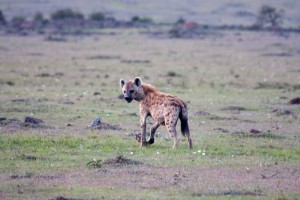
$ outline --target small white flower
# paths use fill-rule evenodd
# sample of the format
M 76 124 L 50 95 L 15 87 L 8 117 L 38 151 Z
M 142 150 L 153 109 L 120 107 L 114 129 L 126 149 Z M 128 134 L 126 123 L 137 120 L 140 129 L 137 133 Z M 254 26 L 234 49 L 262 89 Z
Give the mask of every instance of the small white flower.
M 96 158 L 93 158 L 93 161 L 96 162 Z
M 203 151 L 202 156 L 205 156 L 205 152 L 204 153 Z
M 198 152 L 194 152 L 191 154 L 196 154 Z
M 133 155 L 133 152 L 130 152 L 131 155 Z
M 198 153 L 201 153 L 203 151 L 199 150 L 198 149 Z
M 159 154 L 161 153 L 157 151 L 156 153 Z

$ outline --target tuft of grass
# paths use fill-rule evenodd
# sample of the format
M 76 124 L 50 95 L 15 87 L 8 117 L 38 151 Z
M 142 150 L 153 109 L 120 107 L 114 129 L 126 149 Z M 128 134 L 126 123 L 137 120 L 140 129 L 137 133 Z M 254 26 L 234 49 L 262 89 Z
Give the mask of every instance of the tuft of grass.
M 284 83 L 280 82 L 269 83 L 265 82 L 259 82 L 255 88 L 256 89 L 282 89 L 299 90 L 300 88 L 300 84 L 295 84 L 295 85 L 283 82 Z
M 174 71 L 168 71 L 167 76 L 169 77 L 173 77 L 180 76 Z
M 298 162 L 300 159 L 300 148 L 296 145 L 289 145 L 282 149 L 282 143 L 286 143 L 286 139 L 283 137 L 274 135 L 270 133 L 263 134 L 260 136 L 254 136 L 244 133 L 241 134 L 235 134 L 210 138 L 210 140 L 205 140 L 206 147 L 206 151 L 207 155 L 214 157 L 230 157 L 241 156 L 254 157 L 264 159 L 271 159 L 277 161 L 285 161 Z

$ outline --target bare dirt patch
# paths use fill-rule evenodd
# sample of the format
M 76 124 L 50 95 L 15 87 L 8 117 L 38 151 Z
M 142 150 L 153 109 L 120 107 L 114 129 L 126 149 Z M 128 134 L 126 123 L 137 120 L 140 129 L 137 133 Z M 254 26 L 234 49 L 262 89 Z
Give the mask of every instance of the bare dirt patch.
M 202 167 L 191 168 L 185 167 L 157 167 L 143 164 L 125 165 L 115 165 L 115 163 L 123 162 L 128 163 L 122 159 L 114 159 L 109 162 L 114 164 L 105 165 L 100 169 L 75 171 L 70 174 L 66 174 L 68 181 L 73 184 L 82 184 L 86 182 L 90 185 L 94 185 L 98 187 L 111 188 L 119 188 L 135 190 L 140 189 L 150 189 L 183 190 L 188 191 L 195 196 L 267 196 L 269 192 L 278 191 L 279 194 L 281 191 L 288 192 L 297 192 L 300 185 L 299 179 L 300 177 L 300 166 L 280 164 L 268 165 L 250 166 L 246 168 Z

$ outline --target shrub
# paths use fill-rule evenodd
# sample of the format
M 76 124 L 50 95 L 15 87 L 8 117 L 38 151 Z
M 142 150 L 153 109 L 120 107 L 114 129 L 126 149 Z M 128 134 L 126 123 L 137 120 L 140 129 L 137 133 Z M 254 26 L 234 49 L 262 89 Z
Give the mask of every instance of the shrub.
M 52 20 L 56 20 L 73 19 L 84 19 L 84 15 L 78 12 L 74 11 L 70 9 L 60 9 L 62 10 L 58 10 L 51 14 L 51 18 Z
M 103 21 L 105 19 L 105 15 L 101 12 L 94 12 L 96 13 L 92 13 L 89 18 L 90 20 L 97 21 Z
M 172 71 L 168 71 L 167 76 L 171 77 L 175 77 L 178 76 L 176 72 Z
M 22 16 L 14 16 L 11 21 L 11 22 L 13 26 L 18 27 L 27 20 L 26 19 L 26 18 Z
M 131 22 L 135 22 L 146 23 L 151 23 L 152 21 L 152 19 L 147 17 L 144 17 L 142 18 L 138 16 L 134 16 L 133 18 L 132 16 Z
M 184 24 L 186 20 L 183 18 L 179 18 L 176 22 L 175 24 L 177 25 L 178 24 Z
M 6 20 L 1 10 L 0 11 L 0 24 L 6 24 Z
M 178 29 L 174 28 L 170 30 L 169 33 L 170 36 L 176 38 L 180 38 L 181 36 L 181 35 Z
M 275 8 L 270 6 L 265 5 L 260 8 L 257 18 L 256 26 L 261 28 L 262 27 L 270 26 L 273 28 L 278 27 L 283 24 L 284 12 L 283 10 L 279 10 Z
M 34 16 L 34 18 L 33 18 L 35 22 L 43 22 L 44 21 L 44 17 L 42 13 L 41 12 L 37 12 Z

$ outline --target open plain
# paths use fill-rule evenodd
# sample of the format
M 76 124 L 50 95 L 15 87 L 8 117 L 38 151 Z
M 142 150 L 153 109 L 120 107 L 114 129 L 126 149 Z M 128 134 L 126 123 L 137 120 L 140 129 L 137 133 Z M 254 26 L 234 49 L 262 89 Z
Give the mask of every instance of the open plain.
M 49 41 L 44 34 L 21 35 L 1 33 L 0 42 L 0 199 L 220 199 L 300 199 L 300 107 L 295 98 L 300 98 L 300 34 L 294 32 L 283 34 L 267 31 L 218 30 L 204 34 L 202 38 L 173 38 L 155 34 L 171 29 L 169 24 L 149 27 L 115 28 L 93 30 L 93 34 L 65 35 L 61 41 Z M 135 138 L 140 132 L 138 102 L 127 103 L 122 99 L 119 78 L 130 79 L 140 76 L 145 82 L 153 84 L 162 91 L 176 95 L 187 102 L 189 110 L 189 122 L 194 149 L 190 150 L 185 138 L 181 136 L 178 149 L 172 150 L 172 140 L 164 126 L 157 130 L 155 143 L 149 147 L 141 148 Z M 29 123 L 24 121 L 27 116 L 41 119 L 41 123 Z M 100 116 L 101 124 L 97 126 L 91 126 L 92 120 Z M 153 121 L 148 119 L 148 129 Z

